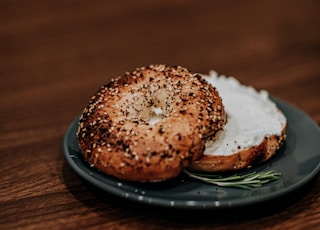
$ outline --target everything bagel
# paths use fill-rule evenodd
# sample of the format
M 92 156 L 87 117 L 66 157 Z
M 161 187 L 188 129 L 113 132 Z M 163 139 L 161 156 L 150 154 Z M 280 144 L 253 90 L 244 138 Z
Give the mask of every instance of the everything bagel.
M 226 121 L 226 116 L 221 99 L 216 89 L 199 75 L 190 72 L 182 67 L 174 67 L 163 65 L 152 65 L 136 69 L 135 71 L 113 79 L 107 84 L 101 87 L 92 98 L 80 117 L 79 126 L 77 134 L 79 145 L 86 161 L 92 166 L 107 174 L 122 179 L 132 181 L 161 181 L 177 176 L 183 168 L 202 156 L 204 149 L 204 143 L 206 139 L 211 138 L 222 129 Z

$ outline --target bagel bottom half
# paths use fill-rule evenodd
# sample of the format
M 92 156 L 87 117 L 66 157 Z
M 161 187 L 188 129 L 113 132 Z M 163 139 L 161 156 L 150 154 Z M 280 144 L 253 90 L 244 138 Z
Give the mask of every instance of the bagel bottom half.
M 267 91 L 258 91 L 251 87 L 239 83 L 235 78 L 222 76 L 218 76 L 215 72 L 211 72 L 209 76 L 204 76 L 208 81 L 216 86 L 223 100 L 227 117 L 227 122 L 223 129 L 215 140 L 207 140 L 205 144 L 205 150 L 202 157 L 191 164 L 188 169 L 193 171 L 212 172 L 234 171 L 253 167 L 271 158 L 283 144 L 286 138 L 286 127 L 287 123 L 286 118 L 273 101 L 269 97 Z

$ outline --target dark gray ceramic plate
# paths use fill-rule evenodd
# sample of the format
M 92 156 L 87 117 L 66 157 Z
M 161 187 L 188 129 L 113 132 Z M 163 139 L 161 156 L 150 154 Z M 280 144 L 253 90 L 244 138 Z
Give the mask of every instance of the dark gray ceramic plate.
M 251 190 L 245 190 L 233 188 L 224 188 L 209 184 L 204 183 L 190 178 L 183 174 L 176 178 L 168 181 L 156 183 L 133 183 L 119 180 L 115 178 L 103 174 L 91 167 L 85 162 L 80 151 L 76 137 L 77 125 L 78 119 L 74 120 L 70 125 L 65 134 L 63 146 L 65 157 L 70 165 L 80 177 L 104 191 L 129 200 L 146 204 L 165 207 L 189 209 L 207 209 L 216 210 L 247 206 L 272 200 L 288 194 L 304 186 L 316 176 L 320 170 L 320 150 L 319 146 L 320 136 L 320 127 L 304 113 L 296 108 L 278 99 L 273 99 L 286 116 L 288 120 L 287 131 L 287 141 L 277 155 L 264 164 L 249 171 L 275 170 L 282 174 L 278 180 L 272 182 Z

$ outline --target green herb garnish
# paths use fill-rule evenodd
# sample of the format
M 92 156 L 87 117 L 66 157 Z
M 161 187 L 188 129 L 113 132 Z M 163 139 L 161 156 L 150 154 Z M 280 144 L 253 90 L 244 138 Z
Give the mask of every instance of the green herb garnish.
M 240 175 L 234 174 L 236 175 L 228 176 L 224 177 L 220 175 L 210 174 L 205 174 L 201 173 L 191 172 L 187 170 L 184 170 L 185 173 L 191 177 L 208 183 L 213 184 L 224 187 L 229 187 L 245 189 L 253 189 L 251 188 L 261 187 L 262 185 L 278 179 L 280 177 L 281 173 L 272 170 L 263 172 L 253 172 Z

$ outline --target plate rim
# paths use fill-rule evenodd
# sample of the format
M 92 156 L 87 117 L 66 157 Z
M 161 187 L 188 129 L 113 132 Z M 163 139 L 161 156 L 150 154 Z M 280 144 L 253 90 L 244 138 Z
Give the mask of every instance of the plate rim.
M 285 187 L 267 194 L 263 195 L 248 197 L 245 199 L 234 199 L 228 202 L 224 201 L 222 202 L 213 200 L 209 204 L 207 200 L 195 200 L 195 201 L 180 199 L 182 200 L 174 200 L 174 206 L 169 199 L 164 199 L 160 197 L 145 194 L 143 195 L 136 193 L 125 192 L 122 187 L 116 186 L 109 186 L 106 190 L 106 183 L 93 176 L 93 175 L 82 170 L 72 158 L 68 151 L 69 143 L 69 136 L 77 123 L 78 123 L 79 115 L 70 123 L 64 135 L 63 142 L 63 150 L 65 158 L 71 167 L 81 178 L 97 187 L 105 192 L 107 192 L 124 199 L 130 200 L 136 202 L 155 206 L 185 209 L 200 210 L 198 209 L 218 210 L 248 206 L 272 200 L 281 197 L 302 187 L 311 181 L 316 176 L 317 176 L 320 170 L 320 162 L 301 179 Z M 320 130 L 318 124 L 306 113 L 295 106 L 276 97 L 270 97 L 277 105 L 278 107 L 285 106 L 292 110 L 300 116 L 304 117 L 309 122 Z M 110 178 L 112 181 L 120 183 L 127 183 L 107 175 L 102 175 Z M 89 172 L 91 170 L 86 166 Z M 97 173 L 102 174 L 98 170 Z

